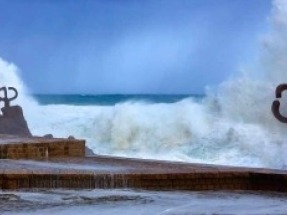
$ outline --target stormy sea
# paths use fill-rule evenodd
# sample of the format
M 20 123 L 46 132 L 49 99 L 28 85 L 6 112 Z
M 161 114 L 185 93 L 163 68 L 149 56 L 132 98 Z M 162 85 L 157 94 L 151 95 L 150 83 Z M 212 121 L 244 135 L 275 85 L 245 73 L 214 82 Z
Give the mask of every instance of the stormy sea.
M 31 131 L 35 135 L 42 136 L 46 134 L 52 134 L 56 137 L 67 137 L 71 135 L 77 138 L 85 139 L 89 148 L 96 154 L 111 155 L 129 157 L 157 159 L 190 162 L 255 167 L 264 167 L 280 169 L 284 168 L 286 161 L 286 127 L 275 119 L 270 110 L 274 95 L 275 84 L 268 82 L 261 82 L 242 77 L 223 84 L 218 95 L 95 95 L 27 95 L 22 93 L 23 86 L 18 84 L 22 81 L 13 73 L 19 83 L 13 83 L 8 86 L 17 86 L 20 90 L 19 103 L 23 106 L 25 116 Z M 11 75 L 6 71 L 2 74 L 9 77 Z
M 38 95 L 32 96 L 36 103 L 35 107 L 38 114 L 34 114 L 27 110 L 27 119 L 33 133 L 39 135 L 50 133 L 57 137 L 66 137 L 70 135 L 87 140 L 87 146 L 92 149 L 94 153 L 99 154 L 180 161 L 255 167 L 283 168 L 286 161 L 286 132 L 283 125 L 276 121 L 270 110 L 274 91 L 271 86 L 262 84 L 260 91 L 254 92 L 249 88 L 256 84 L 258 88 L 259 83 L 252 83 L 248 80 L 239 79 L 223 90 L 230 95 L 221 95 L 216 97 L 201 95 Z M 243 91 L 251 90 L 248 95 Z

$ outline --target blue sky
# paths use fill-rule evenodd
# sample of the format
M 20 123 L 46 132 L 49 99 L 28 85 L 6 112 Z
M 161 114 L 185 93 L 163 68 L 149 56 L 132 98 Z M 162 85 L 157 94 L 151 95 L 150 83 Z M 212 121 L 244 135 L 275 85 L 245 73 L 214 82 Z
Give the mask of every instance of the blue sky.
M 180 94 L 203 93 L 206 85 L 216 85 L 239 70 L 240 66 L 251 63 L 257 54 L 259 43 L 259 37 L 267 31 L 269 23 L 267 19 L 270 14 L 272 4 L 271 0 L 79 0 L 0 0 L 0 57 L 15 64 L 20 68 L 22 78 L 30 90 L 35 93 L 85 93 L 89 94 L 118 93 L 143 93 Z

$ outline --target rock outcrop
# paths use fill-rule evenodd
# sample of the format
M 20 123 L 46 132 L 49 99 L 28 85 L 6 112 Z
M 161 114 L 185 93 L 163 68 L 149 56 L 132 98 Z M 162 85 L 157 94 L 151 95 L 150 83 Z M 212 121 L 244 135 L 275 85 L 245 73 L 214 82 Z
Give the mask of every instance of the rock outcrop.
M 2 114 L 1 116 L 0 114 L 0 134 L 7 134 L 21 136 L 31 137 L 32 135 L 28 127 L 28 125 L 24 117 L 22 108 L 19 106 L 7 106 L 9 107 L 5 107 L 1 108 Z
M 95 154 L 92 149 L 88 148 L 90 147 L 85 146 L 85 155 L 87 156 L 91 156 L 95 155 Z

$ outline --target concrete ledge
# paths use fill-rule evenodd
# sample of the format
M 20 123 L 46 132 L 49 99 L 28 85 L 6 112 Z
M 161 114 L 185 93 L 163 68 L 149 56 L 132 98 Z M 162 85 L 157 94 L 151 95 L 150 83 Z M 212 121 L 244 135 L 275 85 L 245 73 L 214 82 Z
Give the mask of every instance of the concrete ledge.
M 194 191 L 209 190 L 257 190 L 287 192 L 287 171 L 253 168 L 244 168 L 210 165 L 191 164 L 148 160 L 116 158 L 110 157 L 105 158 L 98 156 L 86 158 L 57 158 L 44 161 L 4 160 L 0 161 L 0 189 L 20 189 L 41 188 L 52 189 L 59 188 L 82 189 L 92 189 L 99 188 L 103 189 L 126 188 L 131 188 L 153 190 L 190 190 Z

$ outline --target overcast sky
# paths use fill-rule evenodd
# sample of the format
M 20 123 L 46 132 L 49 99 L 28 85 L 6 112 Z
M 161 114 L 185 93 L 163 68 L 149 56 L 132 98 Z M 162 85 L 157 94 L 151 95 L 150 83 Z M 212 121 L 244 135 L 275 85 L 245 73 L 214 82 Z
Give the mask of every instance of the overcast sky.
M 252 62 L 259 45 L 259 38 L 268 28 L 268 17 L 271 11 L 272 0 L 0 0 L 0 57 L 15 64 L 20 68 L 22 77 L 29 89 L 35 93 L 84 93 L 91 94 L 114 93 L 145 93 L 180 94 L 203 93 L 206 85 L 216 85 L 238 70 L 241 66 Z

